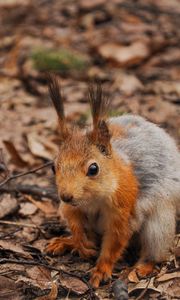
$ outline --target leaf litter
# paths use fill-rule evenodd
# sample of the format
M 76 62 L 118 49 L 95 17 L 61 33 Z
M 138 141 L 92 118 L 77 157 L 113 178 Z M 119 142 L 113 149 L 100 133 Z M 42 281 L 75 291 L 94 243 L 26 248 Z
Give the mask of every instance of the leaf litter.
M 80 124 L 90 121 L 86 94 L 88 81 L 98 78 L 103 84 L 111 101 L 112 110 L 111 115 L 123 114 L 129 112 L 139 114 L 165 128 L 176 140 L 180 146 L 180 93 L 179 88 L 180 78 L 179 65 L 180 57 L 179 53 L 180 35 L 179 29 L 180 21 L 180 8 L 177 1 L 145 1 L 113 0 L 109 2 L 104 0 L 52 1 L 0 0 L 0 35 L 1 39 L 0 80 L 0 97 L 1 103 L 0 126 L 0 158 L 0 182 L 23 171 L 28 171 L 55 158 L 59 142 L 55 112 L 50 104 L 45 77 L 42 70 L 54 70 L 59 74 L 64 95 L 68 122 L 75 121 Z M 93 263 L 89 261 L 85 261 L 71 254 L 50 258 L 44 252 L 48 239 L 60 235 L 69 234 L 64 225 L 57 215 L 57 194 L 50 164 L 49 166 L 8 181 L 6 185 L 0 186 L 0 299 L 37 299 L 41 300 L 66 299 L 121 299 L 123 290 L 125 297 L 128 288 L 129 299 L 177 299 L 180 293 L 179 264 L 179 235 L 176 236 L 174 256 L 165 264 L 159 267 L 160 273 L 150 278 L 140 280 L 135 274 L 128 277 L 130 263 L 126 260 L 117 264 L 111 282 L 94 291 L 88 286 L 88 275 Z M 114 283 L 117 288 L 115 294 L 112 290 Z

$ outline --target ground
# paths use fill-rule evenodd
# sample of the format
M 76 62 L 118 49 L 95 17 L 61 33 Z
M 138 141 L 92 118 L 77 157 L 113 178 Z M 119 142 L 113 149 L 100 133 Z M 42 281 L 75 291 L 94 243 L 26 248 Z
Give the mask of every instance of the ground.
M 177 299 L 180 293 L 179 270 L 179 235 L 177 234 L 175 242 L 175 253 L 167 264 L 158 266 L 160 273 L 150 278 L 140 280 L 135 276 L 128 277 L 128 264 L 136 254 L 130 251 L 129 258 L 117 264 L 111 281 L 94 292 L 88 284 L 88 274 L 94 262 L 84 261 L 76 255 L 70 254 L 54 258 L 44 254 L 44 248 L 49 238 L 64 234 L 66 230 L 59 221 L 57 214 L 57 195 L 50 161 L 55 157 L 58 146 L 58 135 L 56 117 L 48 96 L 45 71 L 55 71 L 59 77 L 65 101 L 65 107 L 69 122 L 74 121 L 81 124 L 90 122 L 90 111 L 87 100 L 87 84 L 95 79 L 100 81 L 111 103 L 110 116 L 131 112 L 138 114 L 166 129 L 180 146 L 180 38 L 180 6 L 178 0 L 145 1 L 115 0 L 108 1 L 102 0 L 48 0 L 0 0 L 0 99 L 1 103 L 0 126 L 0 240 L 0 299 L 79 299 L 123 299 L 127 299 L 127 286 L 130 299 Z M 122 295 L 117 295 L 117 284 Z M 20 174 L 15 179 L 14 174 Z M 117 281 L 117 277 L 124 281 Z

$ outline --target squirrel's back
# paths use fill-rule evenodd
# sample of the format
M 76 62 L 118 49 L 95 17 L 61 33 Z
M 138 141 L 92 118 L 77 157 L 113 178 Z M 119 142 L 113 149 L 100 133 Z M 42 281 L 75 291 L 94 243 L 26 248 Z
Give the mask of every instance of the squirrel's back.
M 109 123 L 121 127 L 124 133 L 120 139 L 116 137 L 112 138 L 112 148 L 126 161 L 132 164 L 134 172 L 138 179 L 140 186 L 140 198 L 150 198 L 151 203 L 159 198 L 166 199 L 170 197 L 170 201 L 176 201 L 179 207 L 180 201 L 180 155 L 174 141 L 163 129 L 139 116 L 133 115 L 125 115 L 109 119 Z

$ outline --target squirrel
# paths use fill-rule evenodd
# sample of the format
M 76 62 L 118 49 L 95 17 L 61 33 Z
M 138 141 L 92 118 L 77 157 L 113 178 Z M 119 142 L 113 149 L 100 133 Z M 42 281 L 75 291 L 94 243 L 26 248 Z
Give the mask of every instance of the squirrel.
M 107 118 L 108 102 L 99 84 L 89 87 L 89 98 L 93 122 L 92 128 L 83 130 L 76 126 L 69 126 L 64 115 L 63 98 L 58 80 L 55 75 L 50 74 L 48 81 L 50 96 L 55 108 L 58 118 L 60 143 L 58 155 L 54 162 L 56 182 L 60 200 L 60 216 L 66 221 L 72 236 L 65 236 L 52 239 L 46 249 L 47 253 L 55 255 L 62 254 L 67 250 L 77 251 L 81 257 L 86 258 L 97 255 L 98 238 L 100 242 L 100 250 L 96 264 L 91 273 L 90 283 L 95 288 L 99 287 L 100 283 L 111 276 L 116 261 L 120 259 L 128 245 L 133 234 L 138 232 L 142 247 L 139 260 L 134 268 L 138 276 L 143 277 L 152 273 L 156 264 L 167 260 L 172 249 L 175 233 L 177 212 L 180 211 L 180 154 L 174 141 L 165 130 L 137 115 L 128 114 Z

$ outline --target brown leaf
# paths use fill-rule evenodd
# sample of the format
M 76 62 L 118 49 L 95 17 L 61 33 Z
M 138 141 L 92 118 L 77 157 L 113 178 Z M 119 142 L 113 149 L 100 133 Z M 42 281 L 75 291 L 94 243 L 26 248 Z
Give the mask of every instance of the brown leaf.
M 156 279 L 156 281 L 160 283 L 161 282 L 167 281 L 175 278 L 180 278 L 180 271 L 178 271 L 176 272 L 163 274 L 162 276 Z
M 149 49 L 146 44 L 140 41 L 137 41 L 128 46 L 125 46 L 113 43 L 108 43 L 104 44 L 99 47 L 98 51 L 102 57 L 106 59 L 114 62 L 120 66 L 132 66 L 141 62 L 150 55 L 150 53 Z
M 140 280 L 137 284 L 135 283 L 129 283 L 128 286 L 128 292 L 129 294 L 135 291 L 139 290 L 150 289 L 156 292 L 161 293 L 161 289 L 155 287 L 154 284 L 154 278 L 153 276 L 150 280 L 150 281 L 146 279 L 144 279 Z
M 101 6 L 105 4 L 106 0 L 80 0 L 80 1 L 79 5 L 81 9 L 86 10 L 92 10 L 99 6 Z
M 52 152 L 48 150 L 46 146 L 40 140 L 40 139 L 37 134 L 33 133 L 28 133 L 30 134 L 27 134 L 28 145 L 31 152 L 34 156 L 43 158 L 48 159 L 52 159 L 53 157 L 53 156 Z
M 19 254 L 21 257 L 26 258 L 32 258 L 30 254 L 24 251 L 20 245 L 16 243 L 14 243 L 10 241 L 4 240 L 0 240 L 0 247 L 1 247 L 6 250 L 10 250 L 14 252 Z
M 138 283 L 139 281 L 138 277 L 136 273 L 136 270 L 134 269 L 129 273 L 128 277 L 129 281 L 134 283 Z
M 13 163 L 17 166 L 21 168 L 21 167 L 24 168 L 22 167 L 27 167 L 28 163 L 20 154 L 13 143 L 13 142 L 5 140 L 3 142 L 5 146 L 11 157 Z
M 56 283 L 54 282 L 52 282 L 52 287 L 50 293 L 47 295 L 41 296 L 34 299 L 36 300 L 56 300 L 57 298 L 58 292 L 58 288 Z
M 32 203 L 22 203 L 21 202 L 20 207 L 19 213 L 24 216 L 32 215 L 37 211 L 37 207 Z
M 180 247 L 176 247 L 174 251 L 176 258 L 180 258 Z
M 45 289 L 50 287 L 51 281 L 51 271 L 46 268 L 42 266 L 34 266 L 32 267 L 27 269 L 26 272 L 28 276 L 32 281 L 33 285 L 35 285 L 39 287 L 41 289 Z
M 86 291 L 87 293 L 88 287 L 84 282 L 79 279 L 75 277 L 68 276 L 62 275 L 64 276 L 60 276 L 60 281 L 63 286 L 67 289 L 72 291 L 78 295 L 83 295 Z
M 113 83 L 113 88 L 121 91 L 125 94 L 129 96 L 134 94 L 135 92 L 143 89 L 143 85 L 139 79 L 134 75 L 131 74 L 131 75 L 123 73 L 123 72 L 120 73 L 116 75 L 114 85 Z
M 53 206 L 52 202 L 48 200 L 38 201 L 34 200 L 31 196 L 27 195 L 26 194 L 26 199 L 32 202 L 33 204 L 47 215 L 50 216 L 56 215 L 57 213 L 57 209 Z
M 24 299 L 24 297 L 22 293 L 19 288 L 17 283 L 15 283 L 15 281 L 5 276 L 1 276 L 0 274 L 0 300 L 6 300 L 4 299 L 13 300 L 20 300 Z
M 17 198 L 15 198 L 8 194 L 3 194 L 0 198 L 0 218 L 4 218 L 6 216 L 10 214 L 13 214 L 18 208 L 18 203 L 16 199 Z

